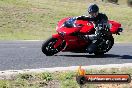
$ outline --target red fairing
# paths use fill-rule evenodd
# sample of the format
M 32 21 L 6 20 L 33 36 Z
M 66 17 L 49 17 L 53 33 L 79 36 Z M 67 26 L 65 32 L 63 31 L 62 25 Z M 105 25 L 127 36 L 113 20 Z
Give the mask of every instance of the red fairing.
M 69 35 L 70 34 L 74 32 L 76 32 L 80 31 L 80 33 L 87 34 L 89 34 L 89 32 L 93 31 L 94 27 L 93 23 L 87 21 L 79 20 L 76 21 L 76 24 L 82 24 L 83 26 L 82 27 L 78 27 L 70 28 L 62 27 L 63 23 L 71 17 L 66 17 L 68 18 L 65 18 L 59 21 L 58 24 L 57 29 L 56 27 L 57 32 L 63 32 Z M 111 33 L 115 34 L 117 32 L 118 28 L 122 27 L 120 26 L 122 25 L 118 22 L 111 20 L 109 20 L 110 28 Z
M 62 51 L 75 51 L 82 50 L 88 45 L 88 41 L 82 40 L 80 39 L 76 36 L 68 36 L 68 35 L 63 37 L 58 34 L 51 35 L 53 36 L 51 37 L 56 38 L 59 40 L 55 43 L 54 48 L 57 48 L 63 41 L 64 39 L 66 42 L 66 46 L 67 46 L 65 50 Z M 81 46 L 81 47 L 80 48 L 80 46 Z M 77 47 L 78 47 L 78 48 L 77 49 Z
M 53 38 L 57 38 L 58 40 L 58 38 L 63 39 L 59 34 L 53 34 L 52 36 Z
M 76 36 L 65 36 L 64 39 L 66 42 L 66 46 L 67 46 L 65 50 L 62 51 L 80 51 L 84 49 L 85 49 L 89 42 L 85 40 L 83 40 L 79 38 Z
M 109 23 L 111 27 L 110 26 L 110 31 L 114 34 L 117 32 L 118 28 L 122 27 L 121 26 L 121 24 L 115 21 L 111 21 L 113 20 L 109 21 Z
M 93 23 L 87 21 L 79 20 L 75 22 L 78 24 L 82 24 L 83 25 L 81 29 L 80 30 L 81 33 L 86 34 L 90 32 L 94 29 L 94 27 Z
M 76 24 L 81 24 L 84 26 L 80 26 L 71 28 L 67 28 L 62 26 L 64 22 L 70 18 L 70 17 L 66 18 L 65 18 L 59 21 L 57 26 L 56 29 L 59 34 L 59 32 L 63 32 L 67 35 L 68 35 L 74 32 L 79 32 L 80 30 L 80 33 L 84 33 L 85 34 L 89 32 L 94 28 L 93 24 L 87 21 L 78 20 L 77 19 Z

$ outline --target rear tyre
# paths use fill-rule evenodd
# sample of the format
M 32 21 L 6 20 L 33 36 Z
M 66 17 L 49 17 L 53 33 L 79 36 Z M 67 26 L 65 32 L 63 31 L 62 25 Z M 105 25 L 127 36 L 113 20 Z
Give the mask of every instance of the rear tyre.
M 108 52 L 112 47 L 114 43 L 114 39 L 112 35 L 111 37 L 100 44 L 98 45 L 97 50 L 93 53 L 98 56 L 99 55 L 104 55 L 104 53 Z
M 61 45 L 60 45 L 56 48 L 54 48 L 54 46 L 58 39 L 56 38 L 51 38 L 53 37 L 50 38 L 46 41 L 43 43 L 41 48 L 43 53 L 47 56 L 51 56 L 61 51 L 65 46 L 65 42 L 62 42 Z

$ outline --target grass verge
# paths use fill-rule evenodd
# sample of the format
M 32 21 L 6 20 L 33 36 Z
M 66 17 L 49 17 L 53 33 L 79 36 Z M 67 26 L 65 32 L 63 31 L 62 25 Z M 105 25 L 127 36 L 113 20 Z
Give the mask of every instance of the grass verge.
M 27 73 L 15 75 L 10 75 L 10 78 L 8 75 L 8 79 L 6 76 L 0 76 L 0 78 L 3 78 L 0 81 L 0 88 L 77 88 L 81 87 L 77 84 L 76 79 L 77 72 L 75 71 L 63 71 L 61 72 L 55 72 L 49 73 L 51 72 L 34 73 Z M 86 73 L 91 74 L 128 74 L 132 75 L 132 68 L 123 67 L 121 68 L 116 68 L 100 69 L 101 70 L 94 69 L 90 69 L 86 71 Z M 83 88 L 128 88 L 132 87 L 132 83 L 127 84 L 123 84 L 117 83 L 119 84 L 114 83 L 116 84 L 89 84 L 83 85 Z
M 120 42 L 132 42 L 132 34 L 131 36 L 132 28 L 132 18 L 131 13 L 132 15 L 132 9 L 126 5 L 126 0 L 119 1 L 119 5 L 115 5 L 110 3 L 105 3 L 101 2 L 98 0 L 73 0 L 30 0 L 0 0 L 0 40 L 41 40 L 46 39 L 52 35 L 50 34 L 56 33 L 55 30 L 56 25 L 59 20 L 65 17 L 72 16 L 77 16 L 85 14 L 87 9 L 87 5 L 92 2 L 93 2 L 97 3 L 100 7 L 100 12 L 106 13 L 108 15 L 109 19 L 118 21 L 119 22 L 122 24 L 124 29 L 125 29 L 121 36 L 115 36 L 115 41 Z M 127 37 L 127 41 L 126 39 Z

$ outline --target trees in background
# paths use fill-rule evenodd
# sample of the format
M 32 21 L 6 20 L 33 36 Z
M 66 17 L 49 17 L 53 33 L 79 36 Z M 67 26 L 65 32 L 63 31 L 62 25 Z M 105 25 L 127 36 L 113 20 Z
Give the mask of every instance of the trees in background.
M 127 2 L 128 6 L 132 7 L 132 0 L 127 0 Z

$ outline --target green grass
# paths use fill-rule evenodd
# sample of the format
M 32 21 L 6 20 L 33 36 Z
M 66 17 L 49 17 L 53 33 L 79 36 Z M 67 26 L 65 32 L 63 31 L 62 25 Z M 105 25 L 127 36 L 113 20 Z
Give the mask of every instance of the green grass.
M 51 72 L 34 73 L 28 73 L 20 74 L 13 76 L 9 77 L 9 75 L 6 79 L 6 76 L 4 77 L 5 79 L 1 79 L 0 82 L 0 88 L 48 88 L 46 87 L 51 88 L 79 88 L 81 87 L 77 84 L 76 80 L 77 72 L 75 71 L 65 71 L 61 72 L 55 72 L 49 73 Z M 102 69 L 98 70 L 100 69 L 90 69 L 85 72 L 88 74 L 131 74 L 132 76 L 132 68 L 129 68 L 126 67 L 122 68 L 116 68 Z M 101 85 L 103 85 L 101 84 L 87 84 L 82 86 L 84 87 L 82 88 L 97 88 Z M 131 84 L 127 85 L 129 84 L 119 84 L 123 87 L 121 88 L 125 87 L 129 88 Z M 113 84 L 110 86 L 115 86 L 118 84 Z M 105 85 L 105 86 L 109 85 L 109 84 L 102 84 Z M 102 87 L 100 88 L 104 88 L 104 87 Z M 11 79 L 8 79 L 9 78 Z M 105 87 L 106 88 L 108 87 Z
M 56 33 L 55 29 L 58 21 L 63 18 L 65 17 L 72 16 L 77 16 L 85 14 L 87 9 L 87 5 L 91 2 L 93 2 L 93 0 L 48 0 L 0 0 L 0 40 L 30 40 L 28 39 L 35 40 L 41 40 L 46 39 L 52 35 L 54 33 Z M 132 34 L 131 36 L 132 28 L 132 18 L 131 13 L 132 15 L 132 9 L 126 5 L 125 0 L 123 0 L 118 2 L 121 5 L 115 5 L 108 3 L 96 2 L 100 7 L 100 11 L 107 14 L 109 18 L 110 19 L 115 20 L 122 23 L 124 30 L 124 34 L 123 32 L 121 36 L 115 36 L 115 41 L 120 42 L 132 42 Z M 128 36 L 129 34 L 129 38 Z M 126 39 L 127 37 L 127 41 Z

